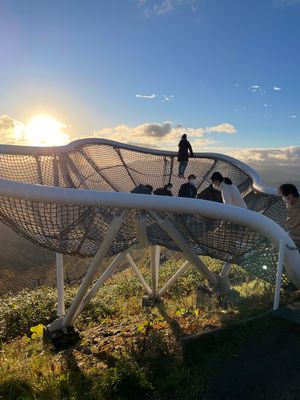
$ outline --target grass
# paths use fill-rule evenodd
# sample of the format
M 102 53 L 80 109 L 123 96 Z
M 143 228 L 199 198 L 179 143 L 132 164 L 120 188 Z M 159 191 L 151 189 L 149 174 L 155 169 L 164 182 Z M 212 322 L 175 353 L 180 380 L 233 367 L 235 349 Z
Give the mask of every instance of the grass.
M 235 328 L 235 340 L 230 341 L 230 335 L 221 340 L 200 344 L 201 353 L 191 350 L 197 356 L 193 359 L 188 351 L 183 352 L 181 339 L 196 333 L 209 332 L 216 328 L 227 326 L 249 317 L 261 314 L 270 309 L 273 291 L 270 286 L 250 277 L 236 266 L 232 273 L 239 296 L 223 308 L 214 297 L 208 296 L 196 290 L 197 286 L 205 283 L 200 275 L 191 271 L 185 273 L 166 295 L 163 303 L 153 308 L 142 308 L 141 303 L 143 289 L 131 271 L 126 270 L 117 274 L 99 290 L 98 294 L 80 317 L 77 324 L 81 334 L 81 344 L 55 354 L 43 348 L 39 327 L 29 330 L 40 322 L 45 325 L 55 318 L 56 294 L 51 288 L 40 288 L 35 291 L 24 290 L 13 296 L 2 296 L 0 304 L 0 335 L 2 343 L 0 353 L 0 399 L 11 400 L 49 399 L 116 400 L 122 399 L 185 400 L 200 399 L 207 394 L 210 377 L 234 349 L 245 344 L 256 330 Z M 171 260 L 163 265 L 161 272 L 162 281 L 167 281 L 178 267 L 181 261 Z M 66 292 L 67 306 L 75 292 L 75 288 L 69 288 Z M 150 281 L 149 270 L 147 266 L 142 269 L 146 280 Z M 220 269 L 220 263 L 211 261 L 211 269 Z

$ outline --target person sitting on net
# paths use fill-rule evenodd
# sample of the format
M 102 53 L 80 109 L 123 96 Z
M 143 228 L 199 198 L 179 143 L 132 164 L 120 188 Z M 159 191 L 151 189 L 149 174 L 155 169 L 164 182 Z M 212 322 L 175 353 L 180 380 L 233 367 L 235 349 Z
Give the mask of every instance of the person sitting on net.
M 178 150 L 178 158 L 179 166 L 178 177 L 183 178 L 184 178 L 184 174 L 188 164 L 189 156 L 192 157 L 194 156 L 191 144 L 190 143 L 187 139 L 187 135 L 183 134 L 180 141 L 178 145 L 179 149 Z
M 298 189 L 292 184 L 283 184 L 278 188 L 279 193 L 287 208 L 287 217 L 285 221 L 285 229 L 286 229 L 298 248 L 300 248 L 300 199 Z
M 140 194 L 147 194 L 151 195 L 153 191 L 153 187 L 152 186 L 148 184 L 144 185 L 142 184 L 140 184 L 132 190 L 131 193 Z
M 173 186 L 170 182 L 169 183 L 160 188 L 156 189 L 153 193 L 154 195 L 169 196 L 173 196 L 171 190 Z
M 221 191 L 214 189 L 213 185 L 211 183 L 208 187 L 203 190 L 197 195 L 197 199 L 201 199 L 211 201 L 223 203 Z
M 193 175 L 189 175 L 188 180 L 189 181 L 185 183 L 181 185 L 181 186 L 178 193 L 178 197 L 195 198 L 197 193 L 196 184 L 196 176 L 192 174 Z
M 243 199 L 237 187 L 237 186 L 232 183 L 231 179 L 221 176 L 223 175 L 219 172 L 214 172 L 210 178 L 212 182 L 213 188 L 220 191 L 222 196 L 222 199 L 225 204 L 229 204 L 243 208 L 247 208 L 246 204 Z

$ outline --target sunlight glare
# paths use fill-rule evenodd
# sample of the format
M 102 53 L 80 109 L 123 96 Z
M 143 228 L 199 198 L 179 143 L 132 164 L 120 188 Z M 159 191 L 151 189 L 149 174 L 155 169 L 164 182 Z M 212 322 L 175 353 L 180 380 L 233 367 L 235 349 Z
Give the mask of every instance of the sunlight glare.
M 48 115 L 39 115 L 32 118 L 29 122 L 27 126 L 26 133 L 26 138 L 28 142 L 32 145 L 37 146 L 57 146 L 62 145 L 67 143 L 71 140 L 68 135 L 61 130 L 67 126 Z

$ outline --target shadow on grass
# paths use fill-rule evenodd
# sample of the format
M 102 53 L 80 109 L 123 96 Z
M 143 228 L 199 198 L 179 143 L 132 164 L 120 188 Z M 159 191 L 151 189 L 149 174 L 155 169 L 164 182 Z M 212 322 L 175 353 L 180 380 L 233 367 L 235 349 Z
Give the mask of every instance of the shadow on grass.
M 34 390 L 31 386 L 26 380 L 14 379 L 10 379 L 0 384 L 0 399 L 6 400 L 10 400 L 25 399 L 32 400 L 36 399 L 34 392 Z
M 167 322 L 174 337 L 177 342 L 180 342 L 183 337 L 187 335 L 186 334 L 176 319 L 171 318 L 166 311 L 165 307 L 163 303 L 161 303 L 156 306 L 158 310 L 161 315 L 165 320 Z

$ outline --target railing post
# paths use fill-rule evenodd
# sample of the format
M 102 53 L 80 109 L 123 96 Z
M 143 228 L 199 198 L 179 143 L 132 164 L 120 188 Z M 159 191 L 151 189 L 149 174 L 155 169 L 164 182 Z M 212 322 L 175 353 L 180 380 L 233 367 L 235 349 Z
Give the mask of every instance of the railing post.
M 157 296 L 158 290 L 159 270 L 160 264 L 160 246 L 156 245 L 152 245 L 151 247 L 150 245 L 150 252 L 151 268 L 152 288 L 152 294 L 154 298 Z
M 57 317 L 61 317 L 65 315 L 65 311 L 64 292 L 64 272 L 63 259 L 63 255 L 59 253 L 56 253 L 56 271 L 57 291 L 57 295 L 58 299 L 57 304 Z
M 280 240 L 279 249 L 278 260 L 277 269 L 276 280 L 274 298 L 273 307 L 273 311 L 277 310 L 279 306 L 280 298 L 281 283 L 282 278 L 283 266 L 285 249 L 286 245 L 286 241 L 284 240 Z

